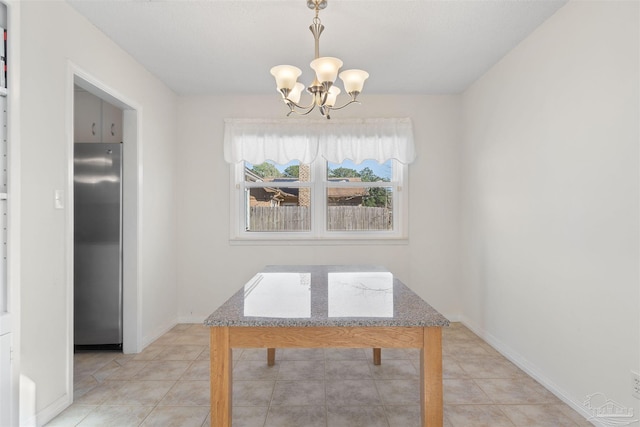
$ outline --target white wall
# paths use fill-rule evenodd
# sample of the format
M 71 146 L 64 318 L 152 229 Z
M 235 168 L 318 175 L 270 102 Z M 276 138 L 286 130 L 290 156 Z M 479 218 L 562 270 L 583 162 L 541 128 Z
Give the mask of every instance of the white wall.
M 179 103 L 179 131 L 181 138 L 178 153 L 178 219 L 179 223 L 178 252 L 179 314 L 183 321 L 201 321 L 220 305 L 260 268 L 268 264 L 328 264 L 363 263 L 384 265 L 445 315 L 455 316 L 458 312 L 458 270 L 454 261 L 459 250 L 458 219 L 460 120 L 460 96 L 361 96 L 362 106 L 355 105 L 334 113 L 333 117 L 412 117 L 418 157 L 409 167 L 410 181 L 410 241 L 408 245 L 375 246 L 248 246 L 229 245 L 230 166 L 223 159 L 223 118 L 284 117 L 287 110 L 275 91 L 273 96 L 209 97 L 181 97 Z
M 463 281 L 462 288 L 464 321 L 578 408 L 589 394 L 599 392 L 640 414 L 639 402 L 631 397 L 630 370 L 638 371 L 640 359 L 639 300 L 639 57 L 638 2 L 574 2 L 568 3 L 464 93 L 463 101 L 465 121 L 462 169 L 463 261 Z
M 54 209 L 53 196 L 55 189 L 67 189 L 70 184 L 69 148 L 73 133 L 68 127 L 73 88 L 70 84 L 68 60 L 139 107 L 139 138 L 142 168 L 139 177 L 142 183 L 139 283 L 142 314 L 142 338 L 149 341 L 176 321 L 174 182 L 174 149 L 177 138 L 175 120 L 176 96 L 63 1 L 30 1 L 21 3 L 21 19 L 14 29 L 20 29 L 21 53 L 21 86 L 12 89 L 12 96 L 21 97 L 21 187 L 22 191 L 21 218 L 21 343 L 20 354 L 22 373 L 35 381 L 37 421 L 40 425 L 70 401 L 67 366 L 71 341 L 67 334 L 70 294 L 66 235 L 71 231 L 66 228 L 67 211 Z M 66 209 L 72 206 L 68 199 Z
M 15 91 L 21 102 L 22 265 L 20 358 L 23 372 L 36 381 L 39 423 L 69 399 L 66 381 L 68 289 L 65 253 L 65 211 L 53 210 L 53 190 L 68 186 L 67 144 L 71 135 L 65 106 L 73 88 L 67 86 L 67 58 L 141 107 L 142 178 L 141 261 L 142 335 L 147 342 L 176 320 L 201 321 L 263 265 L 275 263 L 383 263 L 445 315 L 455 319 L 463 312 L 465 322 L 569 400 L 580 403 L 589 393 L 599 392 L 640 412 L 629 393 L 629 369 L 639 370 L 638 289 L 638 5 L 634 2 L 578 2 L 567 4 L 462 96 L 361 96 L 364 105 L 334 113 L 336 117 L 412 117 L 419 157 L 410 167 L 410 243 L 392 246 L 242 246 L 229 244 L 229 167 L 222 158 L 223 119 L 229 117 L 282 117 L 286 110 L 277 96 L 247 96 L 177 97 L 63 2 L 34 1 L 21 3 L 21 86 Z

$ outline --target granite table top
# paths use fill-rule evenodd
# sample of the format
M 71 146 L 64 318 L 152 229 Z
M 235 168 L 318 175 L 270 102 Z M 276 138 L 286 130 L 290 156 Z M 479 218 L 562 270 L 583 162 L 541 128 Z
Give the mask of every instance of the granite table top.
M 262 327 L 440 327 L 449 325 L 449 321 L 410 289 L 385 268 L 380 266 L 350 265 L 323 265 L 289 266 L 275 265 L 266 267 L 252 278 L 235 294 L 207 318 L 203 323 L 208 326 Z

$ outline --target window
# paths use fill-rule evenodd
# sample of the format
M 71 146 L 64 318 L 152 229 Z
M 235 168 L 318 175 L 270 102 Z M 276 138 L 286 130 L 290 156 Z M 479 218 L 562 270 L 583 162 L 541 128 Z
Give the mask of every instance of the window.
M 399 209 L 394 209 L 393 194 L 398 191 L 400 179 L 393 179 L 394 160 L 388 160 L 382 164 L 372 160 L 366 160 L 356 166 L 350 159 L 340 163 L 327 162 L 326 173 L 326 190 L 325 195 L 326 211 L 326 231 L 372 231 L 393 232 L 398 226 L 394 224 L 393 213 Z M 401 165 L 396 165 L 396 170 Z
M 379 133 L 369 137 L 362 129 L 372 130 L 367 122 L 358 121 L 358 128 L 354 131 L 352 122 L 347 126 L 327 126 L 326 122 L 301 127 L 299 122 L 294 123 L 295 133 L 288 121 L 275 123 L 283 128 L 278 131 L 270 127 L 274 122 L 241 121 L 242 130 L 229 130 L 229 121 L 225 129 L 225 158 L 230 161 L 234 186 L 231 196 L 231 239 L 264 240 L 305 240 L 399 239 L 407 237 L 407 175 L 407 166 L 400 160 L 413 160 L 413 145 L 406 150 L 389 147 Z M 362 149 L 362 144 L 367 144 L 367 149 Z

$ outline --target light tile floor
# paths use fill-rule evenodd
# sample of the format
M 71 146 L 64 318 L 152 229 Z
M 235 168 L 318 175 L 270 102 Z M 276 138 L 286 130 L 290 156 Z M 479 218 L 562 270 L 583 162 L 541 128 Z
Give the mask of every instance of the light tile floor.
M 368 349 L 278 349 L 276 366 L 266 366 L 266 349 L 234 350 L 233 427 L 410 427 L 419 425 L 419 351 L 383 348 L 381 366 L 372 365 L 372 352 Z M 79 353 L 75 355 L 74 403 L 47 426 L 148 426 L 209 426 L 208 328 L 200 325 L 179 324 L 139 354 L 132 355 L 104 352 Z M 514 427 L 584 427 L 592 425 L 462 325 L 455 323 L 443 330 L 445 427 Z

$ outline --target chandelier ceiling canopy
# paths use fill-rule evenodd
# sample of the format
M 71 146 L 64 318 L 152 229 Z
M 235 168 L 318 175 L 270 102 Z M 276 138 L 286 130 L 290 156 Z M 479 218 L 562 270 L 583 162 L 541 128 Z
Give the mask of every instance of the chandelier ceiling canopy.
M 324 28 L 319 18 L 319 11 L 327 7 L 327 0 L 307 0 L 307 6 L 315 11 L 315 16 L 309 28 L 315 39 L 315 59 L 309 64 L 315 73 L 315 79 L 307 89 L 312 97 L 311 104 L 304 106 L 299 104 L 304 85 L 296 81 L 302 72 L 299 68 L 289 65 L 279 65 L 271 68 L 270 72 L 275 78 L 278 91 L 282 94 L 283 100 L 290 109 L 288 116 L 294 113 L 301 115 L 307 115 L 317 106 L 321 114 L 329 120 L 331 110 L 341 109 L 353 103 L 358 103 L 357 98 L 363 89 L 364 81 L 370 76 L 366 71 L 355 69 L 345 70 L 338 74 L 339 70 L 343 63 L 340 59 L 332 57 L 319 57 L 319 39 Z M 338 75 L 343 82 L 345 91 L 351 98 L 344 105 L 336 107 L 336 100 L 341 91 L 334 83 Z

